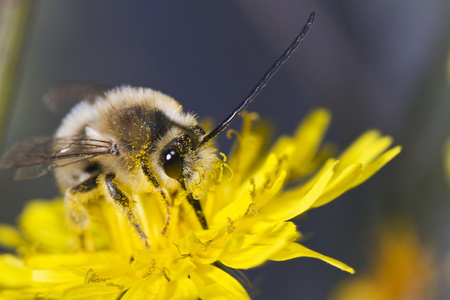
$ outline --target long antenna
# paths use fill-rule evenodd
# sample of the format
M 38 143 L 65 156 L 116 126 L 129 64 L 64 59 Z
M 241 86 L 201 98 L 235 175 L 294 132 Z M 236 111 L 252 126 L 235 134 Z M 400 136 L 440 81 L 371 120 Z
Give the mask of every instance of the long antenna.
M 285 51 L 274 63 L 271 67 L 253 89 L 249 94 L 227 118 L 214 129 L 205 136 L 200 142 L 200 146 L 204 144 L 213 138 L 214 138 L 220 133 L 227 128 L 227 127 L 235 118 L 238 114 L 242 111 L 251 103 L 270 80 L 272 77 L 290 57 L 300 44 L 301 40 L 305 37 L 313 23 L 315 16 L 315 12 L 312 12 L 307 23 L 303 28 L 301 32 L 296 38 L 293 42 Z

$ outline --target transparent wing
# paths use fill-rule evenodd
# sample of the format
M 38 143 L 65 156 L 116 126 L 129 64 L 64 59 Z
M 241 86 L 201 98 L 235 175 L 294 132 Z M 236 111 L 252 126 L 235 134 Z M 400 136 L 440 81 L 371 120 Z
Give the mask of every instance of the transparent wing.
M 40 177 L 55 168 L 64 166 L 103 155 L 114 155 L 116 152 L 112 142 L 104 140 L 89 139 L 81 137 L 64 137 L 60 138 L 50 137 L 36 137 L 17 144 L 4 155 L 0 161 L 0 169 L 10 169 L 17 168 L 15 179 L 21 180 Z
M 48 108 L 53 112 L 62 114 L 66 112 L 77 103 L 84 100 L 92 102 L 99 96 L 103 95 L 110 87 L 95 83 L 84 81 L 75 81 L 73 82 L 66 82 L 57 84 L 50 87 L 42 99 Z

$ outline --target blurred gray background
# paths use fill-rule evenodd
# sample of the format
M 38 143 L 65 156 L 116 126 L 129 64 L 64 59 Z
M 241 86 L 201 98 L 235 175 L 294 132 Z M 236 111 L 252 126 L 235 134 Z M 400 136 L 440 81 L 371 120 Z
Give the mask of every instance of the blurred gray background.
M 364 269 L 374 226 L 394 212 L 401 211 L 413 219 L 424 241 L 436 245 L 440 254 L 449 253 L 450 229 L 450 192 L 443 168 L 443 145 L 450 133 L 450 97 L 446 65 L 449 52 L 450 32 L 450 2 L 446 0 L 312 1 L 303 0 L 181 1 L 98 1 L 40 0 L 35 2 L 22 65 L 22 74 L 10 116 L 5 149 L 19 141 L 37 135 L 52 135 L 62 118 L 48 111 L 41 101 L 41 96 L 51 84 L 71 80 L 88 80 L 112 86 L 123 84 L 149 87 L 164 92 L 181 102 L 186 110 L 194 112 L 200 117 L 212 116 L 218 123 L 241 101 L 302 28 L 312 11 L 316 11 L 316 21 L 307 37 L 289 62 L 274 78 L 249 109 L 271 119 L 276 125 L 276 135 L 291 133 L 307 112 L 316 107 L 327 107 L 334 117 L 326 139 L 336 142 L 343 149 L 367 129 L 377 128 L 395 138 L 395 144 L 403 145 L 403 153 L 366 183 L 329 204 L 311 212 L 307 218 L 298 221 L 299 230 L 310 237 L 304 244 L 314 250 L 342 261 L 359 270 Z M 249 293 L 263 299 L 325 299 L 335 284 L 352 276 L 317 260 L 302 258 L 286 262 L 272 263 L 245 273 L 256 286 Z M 29 199 L 55 197 L 58 193 L 51 175 L 28 181 L 14 182 L 12 171 L 1 171 L 0 176 L 0 222 L 14 223 L 24 203 Z M 221 149 L 227 149 L 232 142 L 221 136 Z M 239 128 L 240 121 L 236 121 L 231 127 Z

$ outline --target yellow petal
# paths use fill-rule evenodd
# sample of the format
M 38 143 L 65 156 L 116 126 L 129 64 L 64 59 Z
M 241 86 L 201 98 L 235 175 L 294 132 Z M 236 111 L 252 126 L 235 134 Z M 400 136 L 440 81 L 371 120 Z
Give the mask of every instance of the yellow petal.
M 364 169 L 362 174 L 354 184 L 354 185 L 358 185 L 365 181 L 373 175 L 387 163 L 391 160 L 397 155 L 401 152 L 401 146 L 396 146 L 385 153 L 372 162 L 366 167 Z
M 328 203 L 338 197 L 345 192 L 354 187 L 364 182 L 398 154 L 400 153 L 402 147 L 398 146 L 387 151 L 364 167 L 362 167 L 358 164 L 352 165 L 341 171 L 338 178 L 332 180 L 334 185 L 328 189 L 320 198 L 314 203 L 313 208 L 318 207 Z
M 4 287 L 15 288 L 27 285 L 31 283 L 31 272 L 25 266 L 23 261 L 17 257 L 9 254 L 4 254 L 0 256 L 0 287 Z
M 341 167 L 344 168 L 351 164 L 356 163 L 360 163 L 364 165 L 370 162 L 388 148 L 392 143 L 392 138 L 387 136 L 382 137 L 379 131 L 372 130 L 365 133 L 361 136 L 340 155 L 339 160 L 341 163 Z
M 87 265 L 93 268 L 100 266 L 108 265 L 112 262 L 116 263 L 122 261 L 121 257 L 117 253 L 111 252 L 103 252 L 100 251 L 96 252 L 82 252 L 76 253 L 54 254 L 36 254 L 26 258 L 26 263 L 29 268 L 36 269 L 42 269 L 44 270 L 52 268 L 59 268 L 62 266 L 82 266 Z
M 214 216 L 213 223 L 215 227 L 223 227 L 227 223 L 229 219 L 235 220 L 245 214 L 248 211 L 250 204 L 259 206 L 264 204 L 268 199 L 279 192 L 283 186 L 284 180 L 286 176 L 286 169 L 287 165 L 285 161 L 277 156 L 275 153 L 270 153 L 258 170 L 253 173 L 253 175 L 240 186 L 239 190 L 233 193 L 232 201 Z
M 12 226 L 4 224 L 0 224 L 0 244 L 4 247 L 15 249 L 28 244 L 27 242 L 17 229 Z
M 119 296 L 125 292 L 122 287 L 115 286 L 108 283 L 91 283 L 89 284 L 84 284 L 75 286 L 66 290 L 63 294 L 61 298 L 63 300 L 85 300 L 101 300 L 118 299 Z
M 354 186 L 355 180 L 361 175 L 362 171 L 362 165 L 358 163 L 349 166 L 340 172 L 337 177 L 330 180 L 330 184 L 326 188 L 326 189 L 316 202 L 314 203 L 312 207 L 317 207 L 325 204 L 335 199 L 349 189 Z
M 120 299 L 123 300 L 150 299 L 160 300 L 169 299 L 174 294 L 174 290 L 175 286 L 166 278 L 160 270 L 154 270 L 151 275 L 142 280 L 137 281 L 135 285 L 128 289 L 125 293 Z
M 209 265 L 199 265 L 197 270 L 191 274 L 191 279 L 197 287 L 199 299 L 223 300 L 234 299 L 250 299 L 246 291 L 238 281 L 230 275 L 219 268 Z
M 160 293 L 161 289 L 164 289 L 164 285 L 165 285 L 164 279 L 160 276 L 159 281 L 156 283 L 151 284 L 147 286 L 142 285 L 144 284 L 139 284 L 132 287 L 126 291 L 120 299 L 122 300 L 126 300 L 149 299 L 159 299 L 158 294 Z M 152 291 L 148 291 L 148 288 L 153 288 Z
M 195 300 L 199 299 L 197 288 L 191 279 L 185 278 L 183 279 L 178 280 L 175 282 L 171 282 L 172 285 L 176 285 L 173 288 L 174 292 L 172 296 L 171 294 L 170 300 L 188 300 L 190 299 Z
M 258 170 L 254 172 L 250 179 L 246 180 L 245 183 L 240 186 L 238 191 L 234 191 L 228 205 L 227 205 L 214 215 L 213 221 L 212 223 L 214 227 L 222 227 L 227 225 L 229 219 L 235 220 L 246 213 L 250 205 L 256 201 L 255 196 L 264 192 L 268 186 L 271 187 L 276 181 L 285 176 L 281 175 L 283 168 L 283 164 L 275 153 L 270 153 Z
M 242 232 L 244 235 L 244 240 L 240 248 L 245 248 L 250 247 L 254 245 L 271 245 L 277 242 L 275 240 L 281 239 L 293 241 L 300 237 L 300 233 L 298 232 L 295 224 L 291 222 L 266 222 L 261 220 L 249 218 L 248 225 L 243 228 Z
M 285 247 L 289 243 L 296 239 L 298 236 L 295 225 L 290 222 L 283 222 L 275 225 L 270 233 L 260 236 L 260 239 L 254 244 L 248 244 L 247 246 L 230 253 L 220 259 L 221 263 L 229 267 L 237 269 L 245 269 L 254 267 L 260 265 L 268 260 L 268 258 Z
M 299 257 L 307 257 L 316 258 L 324 261 L 342 270 L 354 274 L 354 269 L 350 267 L 345 264 L 334 259 L 309 249 L 304 246 L 297 243 L 291 243 L 288 247 L 272 256 L 270 260 L 278 261 L 282 261 Z
M 4 290 L 0 290 L 0 300 L 20 300 L 41 299 L 60 299 L 61 295 L 61 292 L 55 291 L 48 291 L 48 289 L 44 291 L 31 288 L 24 289 L 16 289 Z
M 170 279 L 171 274 L 168 270 L 167 277 L 161 275 L 161 273 L 155 269 L 155 273 L 149 276 L 154 277 L 149 280 L 140 282 L 125 292 L 121 299 L 129 300 L 144 299 L 164 300 L 169 299 L 174 300 L 178 299 L 183 300 L 194 300 L 198 299 L 198 295 L 197 288 L 190 278 L 182 278 L 175 280 Z
M 234 181 L 240 181 L 242 177 L 246 177 L 249 171 L 257 165 L 262 153 L 262 151 L 265 147 L 268 141 L 268 136 L 270 132 L 270 126 L 265 123 L 259 123 L 254 129 L 251 122 L 259 117 L 254 113 L 245 112 L 242 114 L 243 120 L 242 130 L 239 134 L 232 130 L 228 131 L 227 135 L 230 136 L 230 133 L 235 133 L 238 139 L 231 152 L 230 159 L 228 163 L 235 175 Z
M 196 268 L 196 265 L 191 261 L 189 253 L 184 253 L 181 246 L 178 248 L 174 247 L 173 248 L 160 251 L 152 251 L 147 250 L 137 251 L 134 257 L 133 266 L 135 270 L 148 269 L 150 265 L 155 270 L 166 270 L 167 275 L 171 281 L 176 281 L 183 278 L 187 278 L 190 273 Z M 187 255 L 183 257 L 181 253 L 185 254 Z M 153 271 L 149 273 L 154 273 L 157 271 Z M 174 259 L 174 257 L 178 257 L 178 259 Z M 176 249 L 174 253 L 174 248 Z
M 290 192 L 285 193 L 278 198 L 276 198 L 269 202 L 259 210 L 259 214 L 265 218 L 272 220 L 285 221 L 297 216 L 310 209 L 323 193 L 334 173 L 334 168 L 336 164 L 336 160 L 329 159 L 317 176 L 310 180 L 308 184 Z M 312 187 L 308 190 L 305 190 L 305 187 Z
M 320 145 L 328 127 L 331 117 L 329 111 L 325 109 L 318 109 L 309 114 L 297 129 L 294 137 L 296 149 L 293 159 L 293 170 L 299 175 L 305 175 L 312 171 L 313 171 L 312 164 L 314 158 L 317 154 Z
M 42 270 L 36 270 L 32 271 L 32 278 L 33 282 L 44 283 L 53 283 L 51 284 L 60 283 L 70 283 L 74 285 L 84 283 L 84 278 L 77 275 L 67 269 L 61 268 L 56 269 Z
M 218 250 L 215 254 L 216 255 L 210 255 L 210 259 L 214 259 L 214 261 L 208 260 L 204 260 L 203 263 L 212 263 L 216 261 L 221 259 L 223 257 L 228 255 L 237 249 L 240 249 L 246 240 L 246 235 L 242 234 L 236 234 L 225 239 L 224 238 L 224 243 L 217 245 L 214 244 L 214 247 L 219 249 Z M 197 255 L 198 258 L 201 255 Z
M 37 242 L 39 246 L 43 248 L 47 251 L 58 252 L 67 248 L 69 237 L 66 230 L 66 226 L 64 218 L 64 206 L 63 201 L 55 201 L 35 200 L 27 204 L 20 218 L 20 222 L 21 228 L 27 238 L 31 241 Z
M 278 139 L 270 152 L 272 152 L 278 155 L 278 157 L 288 157 L 289 161 L 289 178 L 297 178 L 311 173 L 317 166 L 315 158 L 318 154 L 319 145 L 321 144 L 330 120 L 330 113 L 324 109 L 318 109 L 309 114 L 296 130 L 294 137 L 283 136 Z

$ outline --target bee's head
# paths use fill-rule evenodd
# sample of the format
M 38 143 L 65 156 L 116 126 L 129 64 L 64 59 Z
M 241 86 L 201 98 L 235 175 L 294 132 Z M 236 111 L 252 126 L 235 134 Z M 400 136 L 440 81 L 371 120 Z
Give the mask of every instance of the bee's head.
M 203 187 L 206 182 L 207 176 L 214 166 L 218 159 L 217 150 L 209 144 L 205 144 L 199 143 L 205 135 L 205 131 L 200 126 L 196 125 L 191 128 L 184 130 L 176 130 L 176 135 L 169 131 L 158 143 L 159 145 L 158 150 L 152 155 L 153 165 L 159 165 L 157 172 L 159 178 L 168 188 L 178 186 L 177 181 L 185 191 L 191 192 L 198 187 Z

